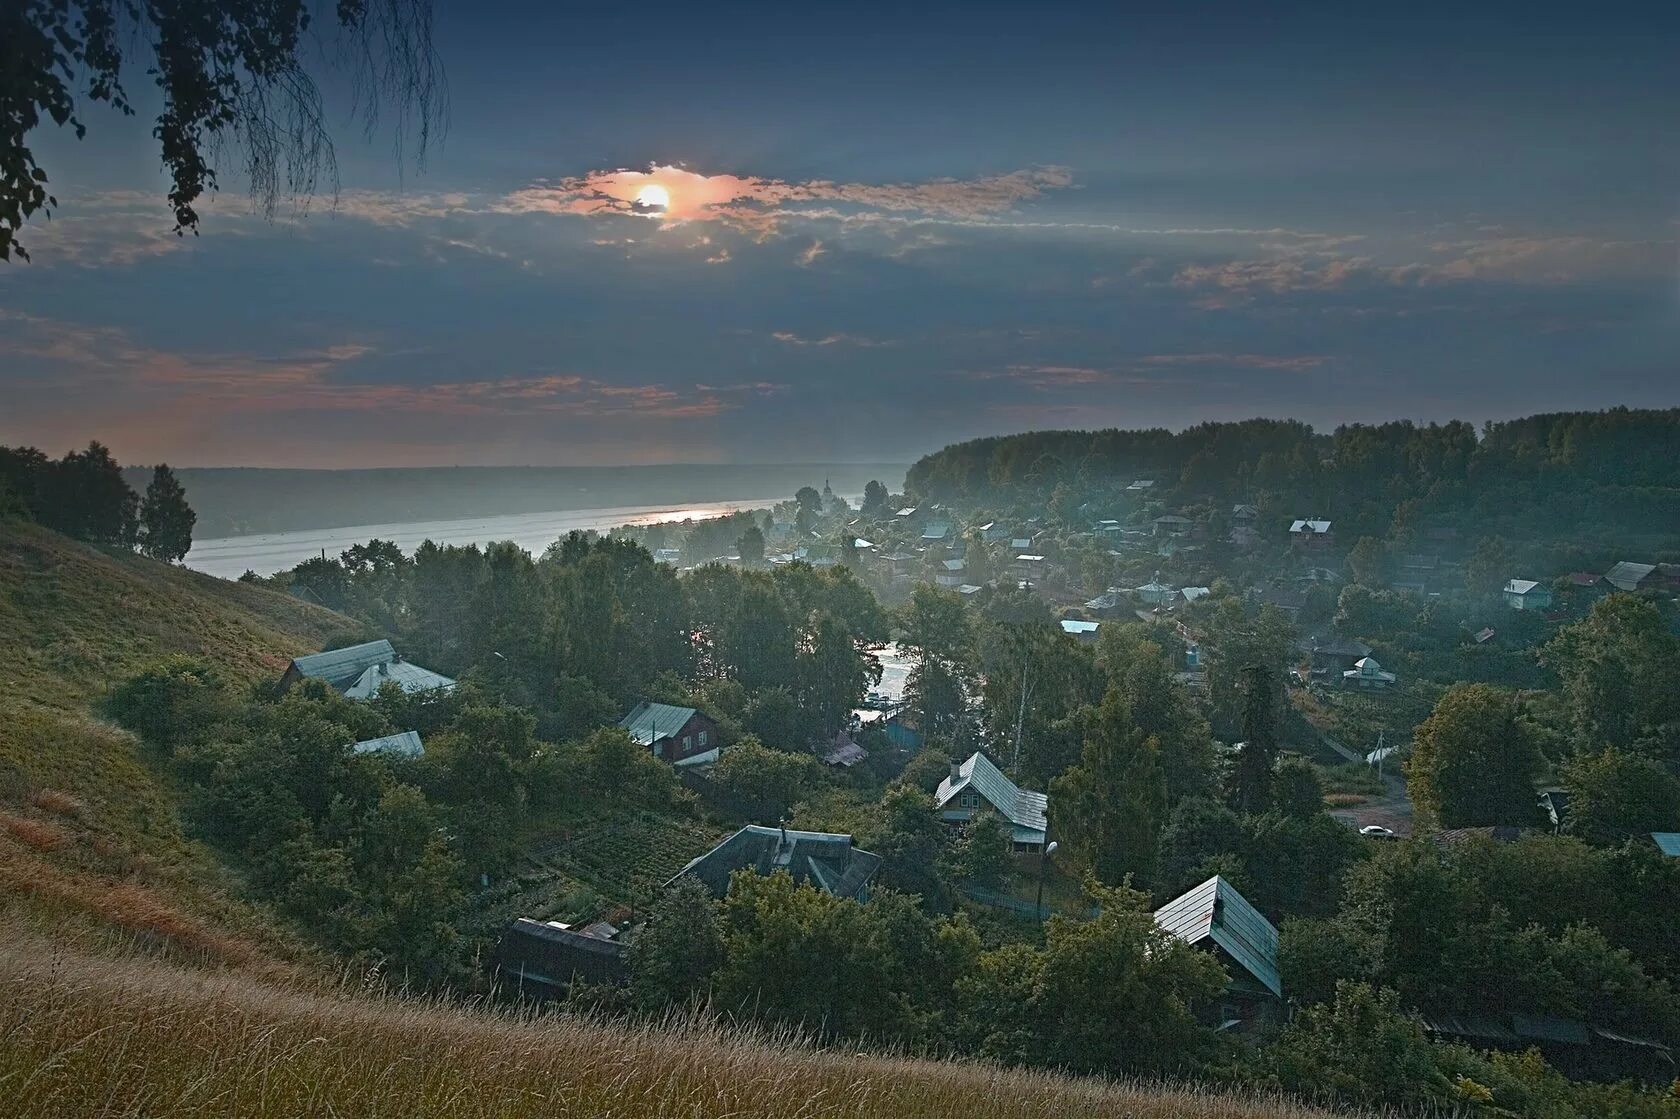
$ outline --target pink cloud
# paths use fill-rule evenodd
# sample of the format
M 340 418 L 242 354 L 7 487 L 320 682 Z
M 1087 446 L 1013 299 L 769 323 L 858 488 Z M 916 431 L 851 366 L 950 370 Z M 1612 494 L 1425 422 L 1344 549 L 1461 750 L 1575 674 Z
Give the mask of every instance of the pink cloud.
M 848 212 L 881 212 L 974 218 L 1003 213 L 1020 203 L 1072 184 L 1071 172 L 1061 167 L 1036 168 L 971 179 L 943 178 L 916 183 L 872 184 L 817 180 L 797 182 L 731 174 L 706 175 L 677 166 L 655 164 L 645 171 L 626 170 L 604 171 L 534 185 L 505 196 L 493 209 L 513 213 L 646 216 L 670 225 L 686 222 L 717 221 L 761 238 L 771 235 L 787 217 L 842 213 L 835 206 L 848 207 Z M 669 202 L 661 208 L 643 203 L 651 187 L 663 191 Z M 818 202 L 827 209 L 811 209 Z

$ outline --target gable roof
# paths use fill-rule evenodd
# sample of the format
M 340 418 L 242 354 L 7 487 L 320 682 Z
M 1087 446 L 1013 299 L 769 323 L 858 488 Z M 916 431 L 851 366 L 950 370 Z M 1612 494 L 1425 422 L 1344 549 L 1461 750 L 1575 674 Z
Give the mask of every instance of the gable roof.
M 368 668 L 381 663 L 389 663 L 396 660 L 396 653 L 390 641 L 382 639 L 296 658 L 290 664 L 303 678 L 320 679 L 340 689 L 357 680 Z
M 1101 622 L 1070 619 L 1063 619 L 1060 623 L 1061 628 L 1064 633 L 1073 636 L 1079 636 L 1096 633 L 1100 626 Z
M 1622 591 L 1634 591 L 1656 569 L 1656 565 L 1622 561 L 1615 564 L 1603 578 Z
M 1510 579 L 1504 587 L 1505 593 L 1523 596 L 1542 586 L 1538 581 L 1522 579 Z
M 1019 788 L 1011 781 L 982 753 L 977 751 L 961 764 L 955 777 L 949 775 L 943 779 L 936 793 L 936 805 L 942 809 L 959 793 L 971 787 L 1011 822 L 1017 842 L 1036 842 L 1042 840 L 1047 828 L 1047 798 L 1045 794 Z
M 399 660 L 378 663 L 368 667 L 353 681 L 341 689 L 347 698 L 359 700 L 373 698 L 386 683 L 395 682 L 404 692 L 411 693 L 435 690 L 448 690 L 455 686 L 455 680 L 409 662 Z
M 691 707 L 681 707 L 648 701 L 643 701 L 618 722 L 618 726 L 628 731 L 633 740 L 644 746 L 651 746 L 656 740 L 673 736 L 696 714 L 696 709 Z
M 1296 520 L 1291 524 L 1290 533 L 1326 534 L 1331 530 L 1331 522 L 1326 520 Z
M 790 830 L 749 824 L 687 864 L 670 882 L 686 876 L 698 879 L 718 898 L 727 895 L 731 874 L 746 868 L 764 876 L 785 869 L 796 882 L 807 882 L 837 897 L 857 898 L 882 863 L 880 856 L 854 848 L 851 835 Z
M 357 742 L 351 745 L 352 751 L 357 754 L 381 752 L 407 757 L 420 757 L 423 753 L 423 743 L 417 731 L 410 730 L 395 734 Z
M 1278 935 L 1276 928 L 1227 881 L 1217 874 L 1154 912 L 1155 923 L 1179 939 L 1191 944 L 1210 939 L 1277 997 L 1282 997 L 1282 985 L 1277 963 Z

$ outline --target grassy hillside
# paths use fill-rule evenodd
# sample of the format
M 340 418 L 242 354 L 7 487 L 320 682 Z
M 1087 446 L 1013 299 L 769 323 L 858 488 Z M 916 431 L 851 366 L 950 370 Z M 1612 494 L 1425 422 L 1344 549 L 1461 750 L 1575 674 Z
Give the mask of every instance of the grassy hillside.
M 236 677 L 277 676 L 289 656 L 318 648 L 323 637 L 350 624 L 344 617 L 267 590 L 211 578 L 135 556 L 107 553 L 30 525 L 0 524 L 0 796 L 0 906 L 43 923 L 107 932 L 233 961 L 258 960 L 279 943 L 261 914 L 230 901 L 230 884 L 215 859 L 181 834 L 172 791 L 145 762 L 134 737 L 97 718 L 97 705 L 109 686 L 155 658 L 175 652 L 212 656 Z
M 26 942 L 0 957 L 0 1084 L 7 1084 L 8 1114 L 23 1119 L 68 1115 L 201 1117 L 361 1116 L 454 1117 L 686 1116 L 695 1119 L 798 1116 L 802 1119 L 934 1119 L 1074 1119 L 1127 1116 L 1136 1119 L 1311 1119 L 1321 1113 L 1287 1104 L 968 1065 L 882 1058 L 807 1047 L 676 1022 L 639 1030 L 557 1016 L 497 1015 L 346 990 L 327 995 L 266 985 L 243 974 L 188 972 L 153 961 L 110 961 Z

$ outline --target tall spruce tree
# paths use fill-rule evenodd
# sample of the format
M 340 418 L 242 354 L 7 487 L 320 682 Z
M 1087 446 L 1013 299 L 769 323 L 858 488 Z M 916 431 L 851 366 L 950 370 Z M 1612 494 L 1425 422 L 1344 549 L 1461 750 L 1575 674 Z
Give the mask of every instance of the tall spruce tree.
M 183 559 L 191 547 L 196 515 L 186 501 L 185 491 L 167 464 L 158 464 L 145 493 L 140 512 L 142 531 L 141 548 L 148 556 L 170 563 Z

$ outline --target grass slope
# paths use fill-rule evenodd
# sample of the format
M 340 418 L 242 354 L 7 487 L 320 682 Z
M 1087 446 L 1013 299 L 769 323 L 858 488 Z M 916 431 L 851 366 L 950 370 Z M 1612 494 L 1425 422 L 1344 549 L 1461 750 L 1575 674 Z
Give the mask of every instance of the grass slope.
M 146 763 L 133 736 L 97 718 L 96 706 L 111 685 L 157 657 L 182 652 L 212 657 L 234 675 L 252 679 L 278 675 L 290 655 L 319 648 L 322 638 L 351 624 L 344 617 L 264 589 L 223 581 L 133 555 L 105 552 L 31 525 L 0 521 L 0 793 L 0 907 L 30 914 L 39 923 L 110 932 L 233 961 L 256 960 L 279 942 L 260 913 L 232 901 L 226 873 L 210 854 L 181 835 L 174 792 Z
M 25 943 L 0 959 L 0 1085 L 5 1085 L 8 1115 L 29 1119 L 73 1115 L 206 1117 L 497 1117 L 799 1117 L 803 1119 L 1097 1119 L 1315 1119 L 1324 1113 L 1282 1102 L 960 1064 L 876 1057 L 673 1021 L 637 1029 L 560 1016 L 497 1014 L 347 990 L 325 994 L 261 983 L 244 974 L 189 972 L 153 961 L 110 961 Z

